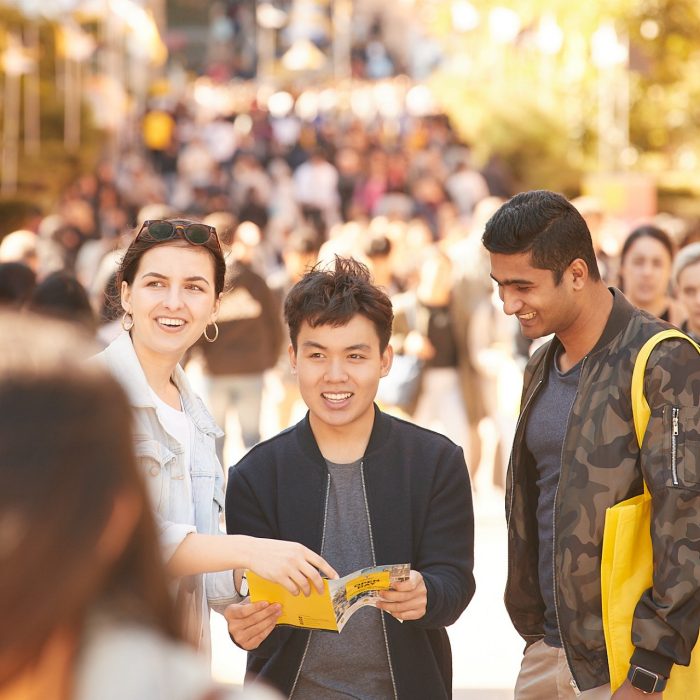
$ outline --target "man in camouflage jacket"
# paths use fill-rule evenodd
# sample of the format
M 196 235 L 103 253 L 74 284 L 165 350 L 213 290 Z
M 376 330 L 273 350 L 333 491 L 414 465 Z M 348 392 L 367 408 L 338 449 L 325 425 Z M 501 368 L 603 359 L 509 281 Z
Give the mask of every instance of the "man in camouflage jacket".
M 642 492 L 644 477 L 653 498 L 652 537 L 655 567 L 652 587 L 643 594 L 635 610 L 630 679 L 613 695 L 614 699 L 661 697 L 660 692 L 641 693 L 639 678 L 651 679 L 656 691 L 660 691 L 674 664 L 688 665 L 700 624 L 700 360 L 696 350 L 686 340 L 670 339 L 657 346 L 649 358 L 643 388 L 652 413 L 640 451 L 636 440 L 631 407 L 631 379 L 635 358 L 646 340 L 669 325 L 631 306 L 621 292 L 607 288 L 598 273 L 588 230 L 579 215 L 563 197 L 544 190 L 517 195 L 503 206 L 486 225 L 483 243 L 490 252 L 492 277 L 497 282 L 505 313 L 517 315 L 524 336 L 533 339 L 554 333 L 554 337 L 532 356 L 525 373 L 523 396 L 508 475 L 506 505 L 508 523 L 509 571 L 504 600 L 514 625 L 528 643 L 515 692 L 516 700 L 535 700 L 566 697 L 611 698 L 601 611 L 600 561 L 606 508 Z M 531 422 L 551 428 L 559 436 L 554 487 L 548 490 L 537 457 L 543 437 L 527 429 Z M 571 371 L 579 374 L 565 409 L 557 416 L 536 414 L 550 385 Z M 549 548 L 548 568 L 542 568 L 542 556 Z

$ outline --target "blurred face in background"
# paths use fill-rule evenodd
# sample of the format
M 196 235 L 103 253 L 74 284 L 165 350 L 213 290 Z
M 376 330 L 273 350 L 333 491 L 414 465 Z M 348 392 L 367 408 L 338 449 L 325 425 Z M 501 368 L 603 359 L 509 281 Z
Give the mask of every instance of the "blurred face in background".
M 672 259 L 666 247 L 660 241 L 648 236 L 644 236 L 637 239 L 630 247 L 621 261 L 620 275 L 622 280 L 624 293 L 634 305 L 644 309 L 656 311 L 658 306 L 664 306 L 668 293 L 671 274 Z
M 688 329 L 696 335 L 700 334 L 700 260 L 689 265 L 682 270 L 678 276 L 677 281 L 677 295 L 687 315 Z

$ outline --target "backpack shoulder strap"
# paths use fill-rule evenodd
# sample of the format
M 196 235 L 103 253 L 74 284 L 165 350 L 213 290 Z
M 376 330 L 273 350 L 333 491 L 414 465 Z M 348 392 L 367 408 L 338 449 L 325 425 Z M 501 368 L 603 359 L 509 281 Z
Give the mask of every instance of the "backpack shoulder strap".
M 659 332 L 647 340 L 638 353 L 633 370 L 631 390 L 632 407 L 635 430 L 638 442 L 641 446 L 651 412 L 647 401 L 644 395 L 644 375 L 649 356 L 657 344 L 667 339 L 676 337 L 687 340 L 700 352 L 700 346 L 680 330 L 674 329 L 669 329 Z

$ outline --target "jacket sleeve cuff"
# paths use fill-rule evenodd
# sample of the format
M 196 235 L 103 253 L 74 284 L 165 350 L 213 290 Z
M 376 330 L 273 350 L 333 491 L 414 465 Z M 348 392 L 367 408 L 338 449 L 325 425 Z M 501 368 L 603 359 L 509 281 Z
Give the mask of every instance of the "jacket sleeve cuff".
M 205 589 L 209 606 L 217 612 L 222 614 L 228 605 L 235 603 L 240 603 L 243 599 L 235 589 L 233 581 L 233 576 L 231 571 L 222 571 L 224 572 L 207 573 L 204 578 L 205 582 Z
M 668 678 L 670 675 L 674 662 L 673 660 L 660 654 L 641 648 L 635 648 L 629 664 L 631 664 L 653 672 Z
M 197 532 L 196 526 L 170 522 L 162 520 L 159 523 L 160 528 L 159 537 L 161 546 L 166 562 L 172 557 L 179 546 L 189 534 Z

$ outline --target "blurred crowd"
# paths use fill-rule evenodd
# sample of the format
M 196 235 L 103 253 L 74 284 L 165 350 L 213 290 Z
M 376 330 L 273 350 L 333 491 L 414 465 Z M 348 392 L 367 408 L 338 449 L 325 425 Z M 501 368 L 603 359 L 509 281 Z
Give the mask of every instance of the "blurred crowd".
M 142 119 L 141 143 L 79 178 L 64 191 L 53 212 L 37 212 L 21 230 L 7 234 L 0 244 L 0 304 L 69 319 L 104 346 L 120 332 L 121 309 L 115 284 L 116 264 L 142 222 L 181 214 L 215 226 L 224 245 L 228 268 L 227 289 L 219 318 L 220 335 L 216 343 L 200 343 L 187 355 L 187 371 L 228 438 L 218 446 L 220 459 L 227 466 L 259 440 L 296 421 L 304 410 L 289 368 L 281 305 L 286 292 L 307 268 L 336 255 L 351 255 L 368 265 L 376 282 L 391 294 L 395 309 L 393 344 L 397 357 L 392 375 L 381 382 L 379 398 L 384 407 L 446 434 L 464 447 L 476 492 L 503 487 L 506 460 L 518 407 L 521 370 L 532 349 L 519 333 L 517 321 L 503 316 L 480 241 L 485 221 L 518 188 L 497 158 L 478 169 L 474 166 L 469 145 L 462 142 L 444 115 L 363 122 L 349 112 L 304 122 L 293 114 L 279 118 L 254 105 L 244 114 L 206 117 L 190 104 L 157 98 Z M 623 290 L 632 302 L 700 337 L 700 257 L 696 235 L 685 222 L 666 215 L 644 223 L 610 219 L 595 199 L 582 196 L 574 201 L 590 227 L 604 279 Z
M 340 255 L 360 259 L 393 300 L 395 366 L 380 383 L 378 399 L 383 408 L 443 433 L 464 447 L 475 495 L 499 493 L 504 486 L 506 462 L 518 412 L 523 365 L 534 348 L 520 333 L 517 319 L 503 315 L 481 240 L 485 222 L 517 188 L 497 159 L 478 169 L 445 115 L 363 123 L 349 114 L 307 123 L 293 116 L 274 118 L 265 110 L 205 119 L 186 104 L 159 101 L 143 116 L 141 143 L 71 183 L 52 212 L 36 212 L 0 241 L 0 309 L 21 314 L 0 319 L 0 399 L 6 402 L 3 445 L 18 465 L 26 463 L 27 429 L 42 436 L 32 460 L 42 479 L 25 469 L 4 469 L 0 500 L 0 554 L 15 562 L 2 616 L 5 649 L 17 644 L 17 630 L 25 628 L 25 655 L 0 668 L 0 684 L 40 658 L 42 674 L 19 675 L 19 683 L 47 698 L 39 682 L 63 688 L 74 667 L 75 697 L 96 697 L 93 689 L 123 670 L 112 658 L 126 659 L 135 678 L 156 678 L 160 689 L 134 692 L 130 697 L 229 698 L 216 687 L 173 623 L 164 571 L 157 565 L 155 532 L 130 452 L 129 407 L 115 383 L 86 373 L 83 358 L 96 347 L 107 347 L 125 328 L 117 277 L 119 263 L 143 222 L 182 216 L 216 227 L 226 260 L 226 283 L 214 342 L 197 342 L 183 359 L 189 378 L 226 434 L 216 445 L 219 461 L 226 467 L 261 439 L 299 420 L 305 409 L 290 369 L 281 307 L 285 295 L 309 268 Z M 687 223 L 665 214 L 639 223 L 615 220 L 590 196 L 573 200 L 589 226 L 604 279 L 623 290 L 633 304 L 678 326 L 700 342 L 700 240 Z M 90 479 L 96 455 L 113 459 L 113 482 Z M 79 643 L 65 635 L 70 614 L 88 620 Z M 93 436 L 84 453 L 66 457 L 65 439 Z M 50 595 L 41 590 L 47 565 L 55 568 Z M 52 318 L 39 330 L 27 311 Z M 55 318 L 71 323 L 73 336 L 52 323 Z M 41 331 L 51 332 L 51 348 L 41 344 Z M 138 671 L 144 658 L 151 664 L 148 674 Z M 53 406 L 61 401 L 60 424 Z M 75 345 L 78 335 L 91 345 Z

